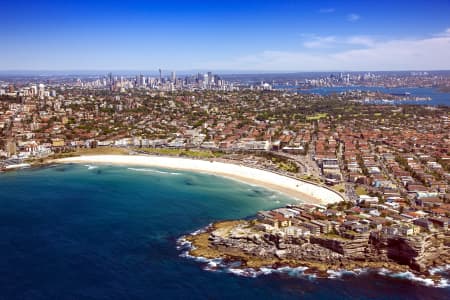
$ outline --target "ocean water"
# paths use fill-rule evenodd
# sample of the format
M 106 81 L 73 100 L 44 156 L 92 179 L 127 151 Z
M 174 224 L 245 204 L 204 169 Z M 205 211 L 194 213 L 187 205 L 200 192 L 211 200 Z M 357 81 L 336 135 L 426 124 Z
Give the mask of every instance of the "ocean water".
M 177 238 L 203 227 L 216 220 L 243 218 L 254 215 L 257 210 L 274 208 L 295 201 L 278 193 L 211 175 L 139 167 L 111 166 L 62 165 L 51 167 L 0 174 L 0 299 L 233 299 L 449 299 L 450 289 L 430 287 L 404 278 L 409 275 L 403 275 L 392 278 L 373 273 L 359 275 L 341 274 L 334 279 L 318 279 L 295 273 L 274 273 L 251 278 L 235 275 L 225 271 L 215 272 L 205 270 L 205 264 L 180 256 L 181 252 L 177 247 Z
M 316 88 L 304 90 L 298 90 L 298 92 L 303 93 L 311 93 L 323 95 L 329 95 L 334 93 L 338 93 L 355 90 L 378 92 L 382 92 L 388 94 L 392 94 L 410 93 L 412 97 L 430 97 L 433 99 L 429 101 L 395 101 L 395 104 L 405 104 L 428 105 L 436 106 L 439 105 L 443 105 L 450 106 L 450 93 L 442 92 L 435 88 L 392 88 L 378 87 L 356 86 L 352 86 L 350 87 L 328 87 Z M 293 89 L 297 89 L 294 86 L 290 87 L 281 86 L 278 88 Z

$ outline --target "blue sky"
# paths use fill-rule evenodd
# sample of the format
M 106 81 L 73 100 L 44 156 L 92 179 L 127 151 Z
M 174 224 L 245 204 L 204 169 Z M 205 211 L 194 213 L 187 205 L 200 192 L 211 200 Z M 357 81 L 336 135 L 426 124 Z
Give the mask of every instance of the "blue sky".
M 167 1 L 84 1 L 30 1 L 14 0 L 1 3 L 0 32 L 0 70 L 154 70 L 160 67 L 167 70 L 209 69 L 214 70 L 295 71 L 369 70 L 450 69 L 450 0 L 418 1 L 333 1 L 179 1 L 175 0 Z

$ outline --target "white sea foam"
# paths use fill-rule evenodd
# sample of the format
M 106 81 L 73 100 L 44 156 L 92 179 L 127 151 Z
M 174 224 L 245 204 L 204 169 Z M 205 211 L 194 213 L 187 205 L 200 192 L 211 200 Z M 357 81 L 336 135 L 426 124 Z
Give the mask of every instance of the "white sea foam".
M 159 170 L 146 168 L 128 168 L 128 170 L 139 172 L 146 172 L 162 174 L 171 175 L 179 175 L 182 173 L 172 172 L 163 171 Z
M 304 275 L 304 273 L 307 269 L 308 271 L 308 267 L 297 267 L 295 268 L 289 268 L 288 273 L 291 275 L 297 275 L 301 274 Z
M 386 276 L 391 272 L 387 269 L 385 268 L 381 268 L 377 270 L 377 273 L 382 276 Z
M 191 246 L 192 248 L 192 243 L 188 241 L 183 237 L 177 240 L 177 250 L 181 250 L 190 248 Z
M 279 274 L 286 274 L 293 277 L 298 277 L 313 280 L 317 278 L 317 274 L 307 274 L 303 273 L 309 268 L 305 267 L 298 267 L 294 268 L 288 267 L 275 268 L 267 267 L 262 267 L 258 269 L 234 267 L 218 258 L 214 259 L 210 259 L 203 257 L 196 257 L 189 254 L 189 249 L 180 255 L 182 257 L 189 258 L 206 265 L 202 269 L 215 272 L 224 272 L 243 277 L 255 278 L 262 275 Z M 392 272 L 386 269 L 380 269 L 376 272 L 383 276 L 387 276 L 393 278 L 408 280 L 427 286 L 431 286 L 441 288 L 446 288 L 450 287 L 450 283 L 448 279 L 442 278 L 438 281 L 434 281 L 433 279 L 419 276 L 411 272 L 402 272 L 398 273 Z M 349 275 L 358 276 L 367 273 L 370 269 L 356 269 L 354 270 L 328 270 L 327 273 L 329 279 L 337 279 L 341 278 L 345 275 Z
M 441 278 L 439 282 L 436 285 L 436 287 L 442 288 L 446 288 L 450 287 L 450 283 L 448 279 L 442 278 Z
M 205 263 L 209 263 L 210 259 L 204 257 L 198 256 L 200 257 L 195 257 L 195 260 L 199 262 Z
M 286 274 L 293 277 L 299 277 L 314 280 L 318 276 L 315 274 L 304 274 L 308 267 L 286 267 L 274 268 L 266 266 L 257 269 L 249 268 L 240 268 L 240 262 L 226 262 L 220 258 L 208 259 L 210 258 L 192 256 L 188 253 L 196 248 L 188 241 L 184 237 L 177 239 L 177 250 L 183 250 L 179 257 L 190 258 L 205 265 L 202 269 L 209 271 L 230 273 L 238 276 L 254 278 L 262 275 L 279 274 Z M 327 273 L 329 279 L 339 279 L 346 275 L 358 276 L 370 272 L 375 272 L 379 275 L 394 278 L 408 280 L 427 286 L 431 286 L 441 288 L 446 288 L 450 287 L 450 283 L 448 279 L 440 277 L 439 281 L 417 275 L 411 272 L 394 272 L 384 268 L 375 269 L 365 268 L 357 268 L 352 270 L 338 269 L 340 270 L 328 270 Z M 445 273 L 450 270 L 450 265 L 430 269 L 429 272 L 432 275 L 437 275 Z M 196 235 L 204 232 L 210 228 L 211 224 L 206 227 L 192 233 L 191 235 Z
M 221 259 L 210 259 L 203 257 L 195 257 L 189 254 L 189 250 L 187 250 L 180 255 L 180 256 L 192 259 L 198 262 L 206 264 L 203 268 L 204 270 L 218 272 L 224 272 L 243 277 L 255 278 L 262 275 L 279 274 L 286 274 L 293 277 L 305 278 L 311 280 L 317 279 L 317 274 L 307 274 L 303 273 L 309 268 L 305 267 L 298 267 L 294 268 L 290 267 L 273 268 L 269 267 L 262 267 L 258 269 L 248 268 L 244 268 L 234 267 L 231 263 L 226 263 Z M 432 279 L 419 276 L 411 272 L 402 272 L 398 273 L 392 272 L 383 268 L 375 271 L 380 275 L 394 278 L 408 280 L 427 286 L 431 286 L 441 288 L 446 288 L 450 287 L 450 283 L 448 279 L 442 278 L 438 281 Z M 345 275 L 350 275 L 357 276 L 368 273 L 371 269 L 361 268 L 363 269 L 347 270 L 328 270 L 327 273 L 329 279 L 337 279 L 341 278 Z
M 413 273 L 408 271 L 406 272 L 400 272 L 396 273 L 384 268 L 376 270 L 379 275 L 390 277 L 393 278 L 409 280 L 426 286 L 431 286 L 441 288 L 446 288 L 450 286 L 448 279 L 444 278 L 440 278 L 439 281 L 434 280 L 431 278 L 424 277 Z M 430 275 L 435 275 L 442 274 L 450 270 L 449 265 L 441 267 L 433 268 L 429 271 Z
M 226 268 L 225 271 L 232 274 L 244 277 L 256 278 L 258 276 L 262 274 L 262 273 L 255 270 L 251 268 L 243 268 L 245 269 L 237 268 Z
M 223 259 L 219 258 L 215 258 L 211 259 L 199 256 L 190 255 L 190 251 L 195 249 L 195 246 L 183 236 L 177 240 L 177 250 L 182 250 L 180 257 L 191 259 L 204 264 L 203 269 L 209 271 L 230 273 L 239 276 L 254 278 L 261 275 L 269 275 L 273 273 L 285 273 L 296 277 L 303 276 L 303 272 L 309 268 L 306 267 L 295 267 L 297 268 L 286 267 L 278 268 L 262 267 L 257 270 L 252 268 L 239 268 L 240 263 L 234 262 L 225 263 Z M 196 235 L 206 231 L 211 225 L 211 224 L 206 227 L 192 233 L 191 235 Z M 311 277 L 309 274 L 307 277 Z
M 309 268 L 307 267 L 280 267 L 282 268 L 270 269 L 272 268 L 267 268 L 267 270 L 271 270 L 271 273 L 288 274 L 289 276 L 296 277 L 305 277 L 305 276 L 309 277 L 309 275 L 305 275 L 304 272 Z
M 432 278 L 428 278 L 420 276 L 408 271 L 406 272 L 394 272 L 384 268 L 373 270 L 362 268 L 364 269 L 344 270 L 328 270 L 327 273 L 329 275 L 328 278 L 335 279 L 341 278 L 345 275 L 359 275 L 364 274 L 370 271 L 376 271 L 378 275 L 394 278 L 408 280 L 427 286 L 439 287 L 440 288 L 445 288 L 450 286 L 448 279 L 442 278 L 438 281 L 433 280 Z M 434 268 L 430 270 L 430 274 L 433 275 L 446 272 L 450 269 L 448 265 L 447 266 Z
M 340 269 L 342 270 L 327 270 L 327 274 L 329 274 L 328 278 L 341 278 L 345 275 L 354 275 L 354 276 L 358 275 L 358 273 L 354 271 L 350 270 Z
M 257 169 L 235 164 L 213 161 L 215 162 L 174 157 L 131 155 L 97 155 L 89 156 L 73 157 L 55 160 L 55 162 L 61 163 L 106 164 L 136 166 L 149 167 L 150 172 L 158 171 L 151 168 L 162 168 L 193 171 L 210 173 L 235 179 L 259 186 L 264 186 L 273 189 L 279 189 L 291 196 L 298 198 L 302 198 L 307 195 L 310 201 L 326 204 L 342 201 L 344 199 L 338 194 L 331 190 L 318 185 L 298 180 L 268 171 Z
M 337 279 L 337 278 L 341 278 L 346 275 L 350 275 L 355 276 L 361 275 L 366 273 L 370 270 L 369 269 L 363 268 L 355 268 L 357 269 L 349 270 L 344 269 L 334 270 L 327 270 L 328 278 Z
M 223 260 L 219 258 L 215 258 L 217 259 L 210 259 L 208 260 L 206 265 L 204 268 L 204 270 L 211 271 L 220 271 L 226 266 L 223 264 Z
M 89 168 L 87 169 L 89 170 L 98 168 L 98 166 L 92 165 L 84 165 Z
M 266 267 L 261 267 L 260 270 L 261 274 L 264 275 L 268 275 L 273 273 L 274 271 L 274 269 Z
M 423 284 L 427 286 L 435 286 L 435 282 L 430 278 L 424 278 L 416 275 L 411 272 L 407 271 L 408 272 L 392 273 L 389 276 L 393 278 L 407 279 L 413 281 Z
M 357 268 L 352 271 L 354 272 L 358 275 L 364 274 L 368 272 L 370 270 L 367 268 Z
M 450 271 L 450 264 L 447 265 L 439 267 L 431 268 L 429 271 L 430 274 L 433 275 L 440 274 Z

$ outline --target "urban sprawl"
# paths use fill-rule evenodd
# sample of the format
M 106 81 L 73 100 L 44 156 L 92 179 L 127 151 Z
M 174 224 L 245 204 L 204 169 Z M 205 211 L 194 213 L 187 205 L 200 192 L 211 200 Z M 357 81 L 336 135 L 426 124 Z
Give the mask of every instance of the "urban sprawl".
M 365 100 L 391 99 L 399 96 L 358 90 L 357 86 L 408 87 L 431 87 L 448 90 L 450 86 L 450 76 L 418 72 L 399 75 L 367 73 L 361 74 L 339 74 L 307 78 L 293 79 L 289 77 L 267 80 L 217 75 L 210 73 L 187 76 L 164 76 L 160 72 L 155 76 L 117 76 L 110 74 L 103 76 L 30 78 L 1 78 L 0 86 L 0 169 L 5 170 L 29 164 L 44 163 L 46 159 L 99 151 L 126 151 L 133 153 L 186 156 L 194 158 L 229 161 L 276 172 L 332 188 L 348 201 L 325 206 L 315 205 L 292 206 L 258 214 L 259 229 L 282 236 L 335 235 L 342 239 L 353 239 L 359 235 L 416 236 L 440 232 L 443 242 L 449 244 L 447 232 L 450 214 L 450 106 L 442 106 L 374 104 Z M 322 95 L 300 92 L 307 88 L 355 85 L 355 89 L 336 94 Z M 282 86 L 297 87 L 287 89 Z

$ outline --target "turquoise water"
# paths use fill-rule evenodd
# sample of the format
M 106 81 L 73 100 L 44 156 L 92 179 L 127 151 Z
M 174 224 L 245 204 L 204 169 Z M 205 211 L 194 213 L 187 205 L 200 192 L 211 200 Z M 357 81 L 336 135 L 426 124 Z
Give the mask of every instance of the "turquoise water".
M 0 174 L 0 299 L 228 299 L 232 298 L 241 299 L 346 299 L 350 298 L 367 299 L 443 299 L 449 296 L 449 289 L 427 287 L 407 280 L 387 278 L 376 274 L 369 274 L 341 279 L 317 279 L 279 274 L 248 278 L 222 272 L 205 271 L 202 263 L 181 257 L 177 245 L 177 238 L 218 220 L 242 218 L 254 215 L 257 210 L 274 208 L 294 201 L 278 193 L 211 175 L 146 168 L 132 168 L 116 166 L 91 167 L 80 165 L 59 166 Z

